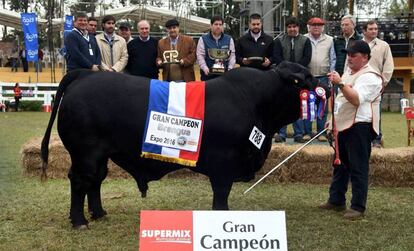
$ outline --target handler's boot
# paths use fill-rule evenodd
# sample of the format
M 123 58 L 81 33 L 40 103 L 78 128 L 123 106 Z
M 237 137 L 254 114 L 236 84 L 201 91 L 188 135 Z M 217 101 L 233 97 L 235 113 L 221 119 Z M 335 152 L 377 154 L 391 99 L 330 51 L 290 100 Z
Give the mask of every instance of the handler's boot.
M 364 215 L 364 213 L 353 209 L 352 208 L 348 208 L 350 209 L 347 209 L 344 215 L 344 218 L 350 220 L 356 220 L 362 218 Z
M 330 203 L 330 202 L 326 202 L 321 204 L 317 207 L 320 209 L 329 210 L 340 211 L 344 211 L 346 209 L 346 205 L 336 205 Z

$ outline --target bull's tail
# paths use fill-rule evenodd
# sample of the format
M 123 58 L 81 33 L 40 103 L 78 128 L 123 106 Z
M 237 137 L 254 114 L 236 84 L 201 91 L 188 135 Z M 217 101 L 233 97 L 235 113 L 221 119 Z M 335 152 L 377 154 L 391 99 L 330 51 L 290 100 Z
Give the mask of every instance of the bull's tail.
M 51 132 L 53 125 L 55 119 L 64 93 L 66 89 L 73 81 L 77 79 L 81 76 L 89 74 L 91 72 L 88 70 L 78 70 L 67 73 L 61 81 L 57 90 L 51 115 L 44 137 L 41 144 L 41 149 L 42 169 L 41 180 L 44 181 L 48 178 L 46 173 L 48 165 L 48 159 L 49 151 L 48 147 L 50 139 Z

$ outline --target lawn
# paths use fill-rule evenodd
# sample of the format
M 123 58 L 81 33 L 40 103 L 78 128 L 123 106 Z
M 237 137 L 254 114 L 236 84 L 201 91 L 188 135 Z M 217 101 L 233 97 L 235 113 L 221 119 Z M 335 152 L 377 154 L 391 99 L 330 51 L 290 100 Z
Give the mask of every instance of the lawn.
M 210 186 L 206 179 L 164 179 L 159 182 L 150 183 L 150 188 L 147 199 L 140 199 L 134 180 L 106 180 L 102 187 L 103 204 L 109 216 L 104 220 L 90 223 L 91 231 L 72 231 L 68 218 L 70 194 L 68 180 L 50 179 L 45 183 L 41 183 L 39 178 L 29 178 L 21 176 L 20 155 L 20 146 L 31 137 L 42 136 L 50 114 L 42 113 L 0 113 L 0 250 L 138 250 L 139 215 L 140 209 L 185 210 L 209 210 L 211 206 L 212 194 Z M 253 183 L 236 183 L 229 198 L 230 207 L 234 210 L 286 210 L 288 243 L 290 250 L 414 250 L 414 194 L 412 188 L 394 188 L 370 187 L 367 214 L 363 220 L 353 222 L 345 221 L 340 213 L 319 211 L 315 206 L 326 199 L 328 185 L 290 184 L 278 184 L 265 182 L 246 195 L 241 193 Z M 386 147 L 397 147 L 406 145 L 406 125 L 401 114 L 385 113 L 383 117 L 383 129 Z

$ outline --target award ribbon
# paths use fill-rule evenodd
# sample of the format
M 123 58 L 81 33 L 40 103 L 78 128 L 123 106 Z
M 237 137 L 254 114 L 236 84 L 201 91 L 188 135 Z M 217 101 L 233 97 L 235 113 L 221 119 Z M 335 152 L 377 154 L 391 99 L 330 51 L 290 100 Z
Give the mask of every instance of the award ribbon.
M 300 92 L 301 108 L 301 119 L 308 119 L 308 105 L 307 105 L 309 97 L 309 91 L 307 90 L 303 90 Z
M 315 121 L 316 119 L 316 105 L 315 107 L 316 96 L 314 91 L 310 91 L 309 96 L 308 102 L 309 108 L 309 120 L 311 121 Z
M 316 87 L 315 90 L 317 97 L 320 98 L 320 102 L 318 108 L 318 115 L 319 119 L 322 119 L 323 116 L 325 111 L 326 105 L 326 90 L 321 87 Z

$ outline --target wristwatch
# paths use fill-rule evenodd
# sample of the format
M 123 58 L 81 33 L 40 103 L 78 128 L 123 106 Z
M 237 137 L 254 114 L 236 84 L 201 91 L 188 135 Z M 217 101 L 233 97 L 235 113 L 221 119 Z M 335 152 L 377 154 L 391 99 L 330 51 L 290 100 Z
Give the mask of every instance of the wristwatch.
M 343 81 L 342 81 L 339 83 L 338 84 L 339 89 L 342 89 L 345 85 Z

